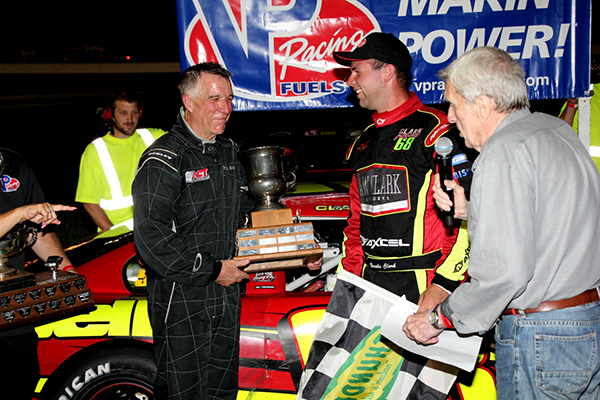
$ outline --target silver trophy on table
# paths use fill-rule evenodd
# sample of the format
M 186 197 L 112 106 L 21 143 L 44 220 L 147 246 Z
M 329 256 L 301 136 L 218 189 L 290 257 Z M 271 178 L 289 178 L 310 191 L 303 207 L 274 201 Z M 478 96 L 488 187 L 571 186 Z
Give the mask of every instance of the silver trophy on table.
M 19 225 L 12 230 L 0 239 L 0 293 L 12 290 L 24 288 L 35 284 L 35 274 L 17 269 L 6 264 L 10 258 L 18 255 L 27 248 L 33 245 L 37 239 L 37 232 L 35 228 Z
M 37 232 L 35 228 L 31 227 L 25 227 L 23 224 L 14 228 L 2 238 L 0 240 L 0 280 L 18 274 L 18 269 L 5 265 L 9 258 L 20 254 L 25 249 L 35 244 L 37 237 Z

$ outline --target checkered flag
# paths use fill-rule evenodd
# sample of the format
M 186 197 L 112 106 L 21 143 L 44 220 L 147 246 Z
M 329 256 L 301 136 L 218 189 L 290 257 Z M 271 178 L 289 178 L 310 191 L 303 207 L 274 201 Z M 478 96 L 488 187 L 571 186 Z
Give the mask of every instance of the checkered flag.
M 380 327 L 387 312 L 400 297 L 346 271 L 341 271 L 325 314 L 317 330 L 301 380 L 297 400 L 332 400 L 340 398 L 364 399 L 415 400 L 429 399 L 427 400 L 445 399 L 458 373 L 457 368 L 416 355 L 398 347 L 379 334 Z

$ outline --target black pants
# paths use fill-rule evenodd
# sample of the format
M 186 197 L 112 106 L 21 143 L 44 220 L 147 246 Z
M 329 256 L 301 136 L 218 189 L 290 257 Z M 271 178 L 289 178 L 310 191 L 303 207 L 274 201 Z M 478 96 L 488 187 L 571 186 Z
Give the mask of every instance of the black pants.
M 35 391 L 36 386 L 40 378 L 40 368 L 37 351 L 38 341 L 38 337 L 33 328 L 22 334 L 0 337 L 0 353 L 2 356 L 2 373 L 0 373 L 0 387 L 2 387 L 2 398 L 14 400 L 31 400 Z
M 212 282 L 206 287 L 159 282 L 148 279 L 148 304 L 154 339 L 154 355 L 157 366 L 157 376 L 155 384 L 155 398 L 163 400 L 233 400 L 237 399 L 238 383 L 240 315 L 241 311 L 240 294 L 238 284 L 227 289 Z
M 412 302 L 417 303 L 420 295 L 418 288 L 418 284 L 415 273 L 414 271 L 404 271 L 382 272 L 366 267 L 364 270 L 362 278 L 379 286 L 391 292 L 400 296 L 405 295 L 407 299 Z

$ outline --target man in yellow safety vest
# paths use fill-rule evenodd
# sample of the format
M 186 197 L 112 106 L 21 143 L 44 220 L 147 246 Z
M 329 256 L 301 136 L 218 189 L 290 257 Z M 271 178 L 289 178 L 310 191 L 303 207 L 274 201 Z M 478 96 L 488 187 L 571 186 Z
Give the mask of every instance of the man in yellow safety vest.
M 600 59 L 592 60 L 590 77 L 593 87 L 590 93 L 590 144 L 589 151 L 599 171 L 600 171 L 600 82 Z M 568 98 L 562 109 L 559 117 L 571 125 L 575 131 L 579 133 L 579 117 L 578 106 L 579 102 L 577 98 Z
M 105 135 L 92 141 L 86 148 L 81 158 L 78 184 L 75 201 L 83 203 L 84 207 L 98 227 L 98 231 L 119 228 L 119 232 L 133 229 L 133 203 L 131 195 L 131 186 L 140 156 L 147 147 L 166 132 L 160 129 L 138 129 L 139 120 L 142 114 L 142 109 L 135 93 L 131 92 L 119 92 L 110 97 L 110 107 L 104 110 L 103 117 L 112 124 L 112 129 Z

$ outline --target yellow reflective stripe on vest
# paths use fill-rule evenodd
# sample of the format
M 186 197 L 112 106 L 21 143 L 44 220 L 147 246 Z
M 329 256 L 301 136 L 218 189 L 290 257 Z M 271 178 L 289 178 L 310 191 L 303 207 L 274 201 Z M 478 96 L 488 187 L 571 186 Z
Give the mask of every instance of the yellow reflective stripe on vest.
M 155 140 L 151 133 L 148 129 L 137 129 L 136 131 L 142 138 L 147 147 L 149 147 L 154 141 Z
M 108 210 L 113 210 L 128 207 L 124 199 L 119 180 L 107 147 L 106 144 L 102 138 L 98 138 L 92 142 L 95 146 L 108 183 L 110 187 L 112 200 L 107 200 L 103 198 L 100 201 L 101 208 Z
M 103 199 L 105 198 L 100 199 L 100 207 L 105 210 L 109 211 L 113 211 L 133 206 L 133 201 L 131 195 L 117 199 L 113 199 L 109 200 Z
M 600 157 L 600 146 L 590 146 L 589 151 L 591 156 L 594 157 Z
M 133 200 L 131 195 L 124 197 L 121 188 L 120 182 L 118 177 L 112 160 L 106 144 L 102 138 L 98 138 L 92 142 L 95 146 L 102 166 L 111 191 L 112 200 L 107 200 L 103 198 L 100 201 L 100 207 L 110 211 L 117 210 L 133 206 Z M 135 132 L 140 135 L 140 136 L 148 148 L 155 140 L 151 133 L 148 129 L 139 129 Z
M 126 226 L 129 230 L 133 230 L 134 228 L 133 219 L 130 219 L 113 226 L 109 229 L 115 229 L 122 226 Z

